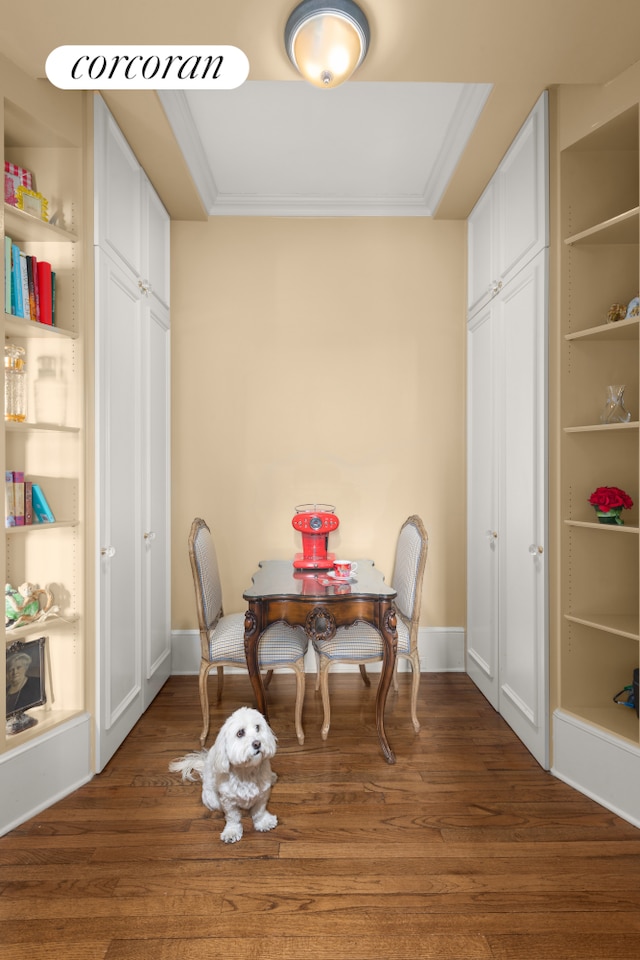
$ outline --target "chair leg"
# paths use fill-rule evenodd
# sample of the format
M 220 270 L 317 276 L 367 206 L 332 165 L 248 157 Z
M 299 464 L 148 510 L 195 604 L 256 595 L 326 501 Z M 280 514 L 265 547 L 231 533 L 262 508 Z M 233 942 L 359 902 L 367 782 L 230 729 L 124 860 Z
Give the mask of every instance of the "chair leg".
M 418 652 L 414 649 L 409 658 L 411 663 L 412 673 L 411 700 L 411 717 L 414 729 L 417 734 L 420 730 L 420 724 L 417 715 L 417 702 L 420 679 L 420 662 Z
M 395 693 L 398 693 L 398 675 L 397 677 L 398 671 L 398 658 L 397 656 L 394 668 L 393 677 L 393 685 Z
M 209 712 L 208 689 L 208 681 L 210 666 L 206 661 L 202 661 L 199 674 L 199 692 L 203 721 L 203 728 L 200 737 L 201 746 L 204 746 L 207 736 L 209 728 Z
M 271 681 L 273 674 L 274 670 L 268 670 L 266 673 L 263 683 L 265 689 L 268 687 Z
M 294 667 L 296 678 L 295 726 L 298 741 L 300 745 L 304 745 L 304 732 L 302 724 L 302 716 L 305 691 L 305 678 L 304 665 L 303 661 L 299 661 Z
M 367 672 L 365 664 L 361 663 L 359 666 L 361 675 L 364 682 L 367 687 L 371 685 L 370 679 Z
M 223 666 L 217 666 L 217 702 L 220 703 L 222 698 L 223 691 L 224 685 L 224 670 Z
M 328 674 L 331 661 L 328 658 L 320 657 L 319 666 L 319 676 L 323 707 L 323 722 L 321 730 L 321 736 L 323 740 L 327 739 L 330 726 L 330 704 L 328 682 Z

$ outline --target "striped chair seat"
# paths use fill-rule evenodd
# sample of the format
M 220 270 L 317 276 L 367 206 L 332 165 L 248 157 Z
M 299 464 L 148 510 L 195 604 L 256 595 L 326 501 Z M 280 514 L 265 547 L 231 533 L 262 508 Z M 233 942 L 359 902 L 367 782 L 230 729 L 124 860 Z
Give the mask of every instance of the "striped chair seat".
M 329 640 L 314 642 L 315 651 L 333 662 L 364 662 L 381 660 L 383 652 L 383 641 L 380 635 L 371 625 L 361 621 L 357 621 L 351 626 L 338 628 L 334 637 Z M 410 633 L 409 628 L 399 616 L 397 622 L 398 646 L 398 654 L 408 654 L 410 649 Z
M 293 662 L 304 656 L 307 648 L 308 640 L 302 628 L 293 628 L 283 623 L 275 623 L 264 632 L 259 647 L 259 661 L 261 669 L 274 669 L 281 665 L 289 666 Z M 244 643 L 244 613 L 235 613 L 222 616 L 216 626 L 209 634 L 209 658 L 211 665 L 221 661 L 225 663 L 234 663 L 246 667 Z

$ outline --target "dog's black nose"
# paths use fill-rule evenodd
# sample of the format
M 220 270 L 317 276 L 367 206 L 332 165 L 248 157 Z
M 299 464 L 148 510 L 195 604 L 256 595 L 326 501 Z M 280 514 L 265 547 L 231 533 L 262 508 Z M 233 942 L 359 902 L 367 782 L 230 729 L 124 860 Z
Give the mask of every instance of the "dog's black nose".
M 252 745 L 254 750 L 256 753 L 261 752 L 262 746 L 261 742 L 256 740 L 257 741 L 254 741 Z

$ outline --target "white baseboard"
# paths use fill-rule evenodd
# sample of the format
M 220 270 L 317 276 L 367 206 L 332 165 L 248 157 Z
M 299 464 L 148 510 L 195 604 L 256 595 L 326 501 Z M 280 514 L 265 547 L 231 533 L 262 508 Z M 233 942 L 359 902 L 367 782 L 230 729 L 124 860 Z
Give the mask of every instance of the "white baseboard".
M 460 627 L 427 628 L 419 629 L 418 643 L 421 666 L 421 672 L 464 672 L 464 629 Z M 198 674 L 200 662 L 200 642 L 198 630 L 173 630 L 172 635 L 172 675 L 187 675 Z M 306 672 L 315 673 L 315 662 L 313 650 L 309 648 L 305 660 Z M 357 665 L 343 664 L 333 670 L 347 672 L 359 670 Z M 399 663 L 399 670 L 409 670 L 411 665 L 403 658 Z M 372 664 L 371 670 L 379 669 L 379 664 Z

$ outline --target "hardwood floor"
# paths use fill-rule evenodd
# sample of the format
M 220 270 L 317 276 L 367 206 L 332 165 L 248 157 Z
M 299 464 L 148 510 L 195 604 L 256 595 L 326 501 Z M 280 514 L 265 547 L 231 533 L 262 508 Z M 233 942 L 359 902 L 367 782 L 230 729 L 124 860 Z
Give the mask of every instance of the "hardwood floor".
M 640 831 L 543 771 L 464 674 L 423 674 L 420 691 L 421 733 L 415 736 L 408 715 L 408 674 L 401 675 L 400 694 L 389 693 L 386 729 L 399 761 L 390 767 L 381 755 L 374 724 L 375 681 L 368 690 L 356 674 L 332 675 L 332 725 L 328 741 L 320 741 L 321 705 L 309 675 L 304 714 L 306 745 L 298 746 L 293 727 L 294 678 L 285 672 L 274 677 L 270 689 L 271 719 L 280 741 L 273 765 L 279 776 L 269 807 L 281 821 L 275 831 L 259 835 L 247 820 L 242 842 L 227 846 L 218 839 L 223 819 L 202 807 L 199 784 L 184 784 L 167 769 L 170 760 L 197 747 L 200 722 L 196 678 L 173 677 L 104 771 L 76 793 L 0 839 L 0 959 L 5 960 L 405 960 L 622 960 L 640 957 Z M 227 677 L 223 704 L 212 708 L 212 737 L 229 712 L 253 699 L 247 677 Z

